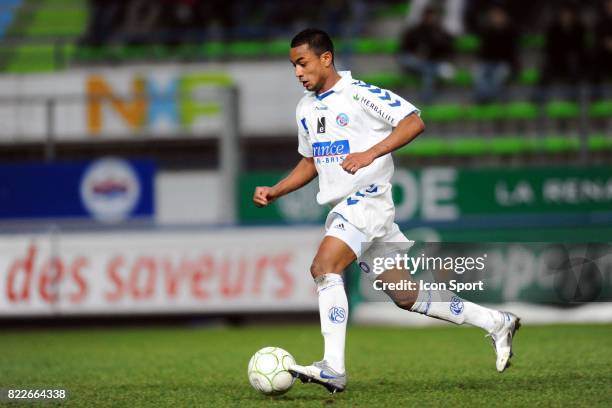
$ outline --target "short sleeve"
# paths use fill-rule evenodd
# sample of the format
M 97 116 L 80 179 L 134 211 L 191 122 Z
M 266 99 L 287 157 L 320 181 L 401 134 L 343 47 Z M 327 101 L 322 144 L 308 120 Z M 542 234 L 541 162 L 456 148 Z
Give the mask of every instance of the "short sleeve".
M 300 103 L 296 109 L 296 119 L 298 131 L 298 151 L 302 156 L 307 157 L 313 157 L 312 145 L 310 141 L 309 131 L 307 123 L 306 116 L 302 112 L 301 105 Z
M 356 91 L 354 97 L 361 105 L 364 111 L 374 118 L 386 123 L 395 128 L 401 120 L 407 116 L 414 113 L 420 116 L 420 110 L 408 101 L 391 91 L 374 86 L 361 81 L 357 81 L 353 83 Z

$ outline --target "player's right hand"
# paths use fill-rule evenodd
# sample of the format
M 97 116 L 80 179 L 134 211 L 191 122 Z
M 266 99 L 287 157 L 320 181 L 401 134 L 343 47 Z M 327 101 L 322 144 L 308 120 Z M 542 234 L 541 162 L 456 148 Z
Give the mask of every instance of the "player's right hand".
M 263 207 L 268 205 L 272 203 L 275 198 L 272 194 L 272 188 L 265 186 L 258 186 L 255 190 L 253 197 L 253 201 L 257 207 Z

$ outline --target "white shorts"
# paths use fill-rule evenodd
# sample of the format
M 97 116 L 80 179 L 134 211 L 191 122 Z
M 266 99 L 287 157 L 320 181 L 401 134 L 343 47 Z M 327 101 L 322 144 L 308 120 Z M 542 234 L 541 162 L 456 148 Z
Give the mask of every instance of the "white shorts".
M 358 259 L 358 263 L 363 272 L 370 273 L 373 257 L 392 256 L 399 252 L 405 252 L 415 242 L 406 238 L 394 222 L 394 206 L 391 197 L 391 186 L 380 186 L 372 195 L 367 193 L 375 190 L 371 186 L 363 191 L 358 195 L 352 195 L 335 206 L 329 214 L 326 221 L 326 236 L 333 236 L 345 242 L 353 251 Z M 384 243 L 397 243 L 400 245 L 381 245 Z

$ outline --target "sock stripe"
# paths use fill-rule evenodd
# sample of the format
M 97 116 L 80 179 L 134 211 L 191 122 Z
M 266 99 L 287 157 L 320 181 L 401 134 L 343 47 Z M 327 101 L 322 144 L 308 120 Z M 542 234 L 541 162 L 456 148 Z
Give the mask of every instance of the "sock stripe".
M 331 288 L 333 288 L 337 286 L 343 286 L 343 283 L 341 282 L 337 282 L 339 283 L 332 284 L 323 288 L 320 288 L 318 291 L 319 293 Z

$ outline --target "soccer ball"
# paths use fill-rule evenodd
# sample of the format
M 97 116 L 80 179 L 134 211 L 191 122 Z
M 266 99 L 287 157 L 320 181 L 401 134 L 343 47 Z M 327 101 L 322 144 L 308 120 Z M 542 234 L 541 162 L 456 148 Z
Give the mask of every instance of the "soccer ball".
M 248 376 L 250 384 L 257 390 L 266 395 L 278 395 L 283 394 L 289 390 L 293 384 L 295 379 L 287 370 L 290 365 L 295 364 L 295 360 L 292 355 L 282 348 L 276 347 L 264 347 L 255 353 L 251 358 L 248 364 Z

